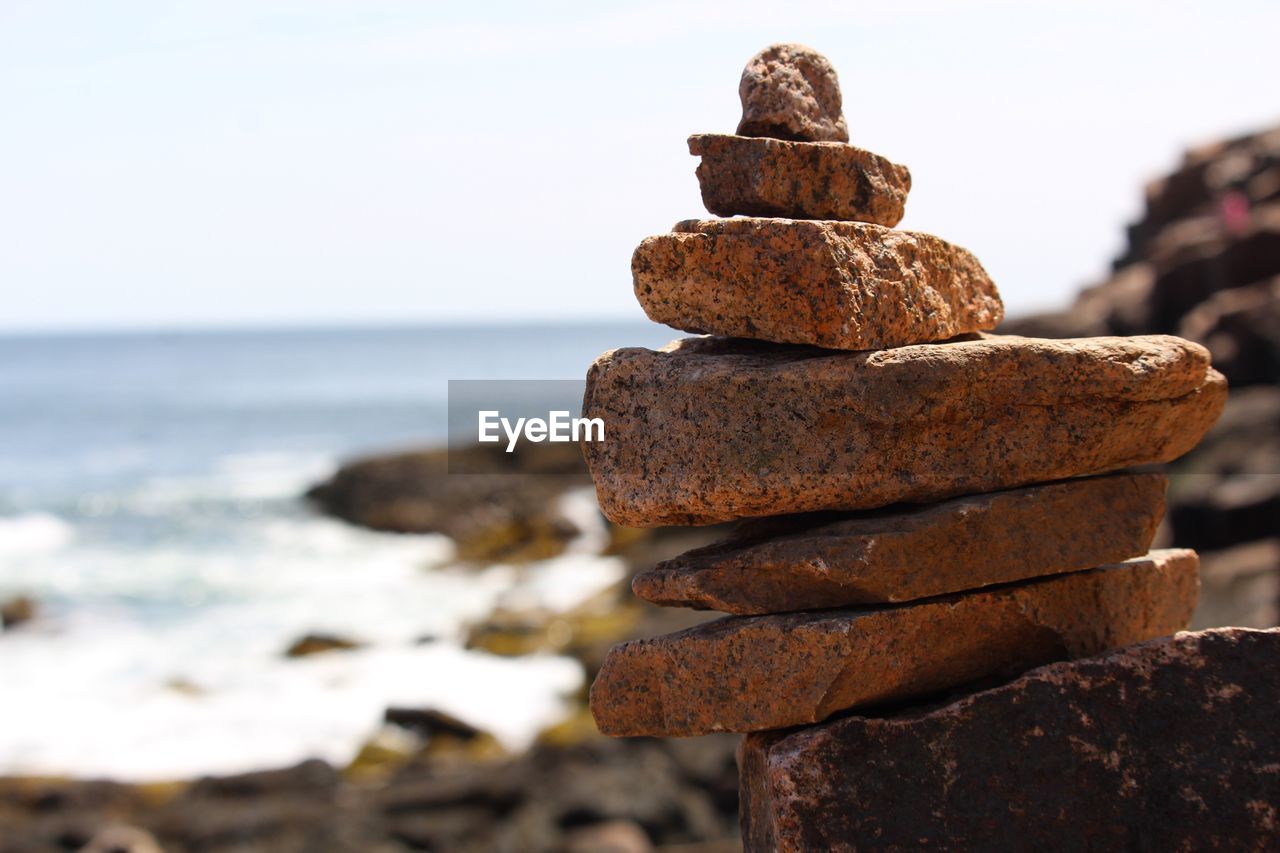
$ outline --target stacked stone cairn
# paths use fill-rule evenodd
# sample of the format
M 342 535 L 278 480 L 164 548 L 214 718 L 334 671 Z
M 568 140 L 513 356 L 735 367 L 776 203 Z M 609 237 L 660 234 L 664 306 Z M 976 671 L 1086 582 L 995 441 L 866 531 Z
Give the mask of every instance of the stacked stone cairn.
M 1198 593 L 1198 557 L 1190 550 L 1149 550 L 1164 510 L 1165 476 L 1140 468 L 1173 461 L 1195 445 L 1221 412 L 1228 389 L 1201 346 L 1167 335 L 1054 340 L 992 335 L 1004 311 L 995 286 L 972 253 L 931 235 L 897 230 L 911 182 L 908 169 L 849 144 L 836 75 L 825 57 L 798 45 L 774 45 L 751 59 L 740 82 L 743 116 L 737 135 L 699 134 L 689 139 L 706 207 L 723 219 L 685 221 L 641 243 L 632 260 L 635 294 L 651 319 L 704 337 L 680 340 L 659 351 L 620 348 L 602 355 L 589 370 L 583 414 L 605 420 L 606 439 L 583 445 L 603 512 L 628 526 L 695 525 L 745 519 L 727 539 L 660 564 L 633 579 L 634 594 L 657 604 L 723 611 L 727 616 L 677 633 L 623 643 L 611 650 L 590 692 L 599 730 L 613 736 L 693 736 L 716 732 L 748 733 L 739 751 L 744 839 L 748 849 L 818 850 L 939 844 L 1025 847 L 1082 831 L 1103 847 L 1133 842 L 1133 809 L 1154 808 L 1143 841 L 1150 848 L 1178 847 L 1193 816 L 1197 832 L 1243 836 L 1276 818 L 1276 746 L 1264 758 L 1213 726 L 1212 767 L 1177 768 L 1178 738 L 1208 738 L 1201 714 L 1161 714 L 1162 693 L 1202 681 L 1206 665 L 1232 661 L 1228 674 L 1264 681 L 1218 691 L 1237 724 L 1275 731 L 1274 715 L 1246 698 L 1262 684 L 1280 699 L 1275 677 L 1250 670 L 1243 645 L 1263 643 L 1274 655 L 1279 637 L 1265 631 L 1182 634 L 1155 647 L 1131 646 L 1185 629 Z M 1228 794 L 1221 782 L 1254 773 Z M 1093 679 L 1069 668 L 1094 665 Z

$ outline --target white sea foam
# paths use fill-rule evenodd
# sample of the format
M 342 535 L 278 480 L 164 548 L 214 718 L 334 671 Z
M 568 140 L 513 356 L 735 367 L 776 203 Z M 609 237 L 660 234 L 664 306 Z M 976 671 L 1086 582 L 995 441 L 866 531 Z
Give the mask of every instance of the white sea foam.
M 74 538 L 74 527 L 64 520 L 48 512 L 26 512 L 18 515 L 0 518 L 0 557 L 46 554 L 66 547 Z
M 517 749 L 566 712 L 565 696 L 581 686 L 582 668 L 572 659 L 548 656 L 507 659 L 461 648 L 466 627 L 500 605 L 563 611 L 591 597 L 623 576 L 623 564 L 574 549 L 560 557 L 523 567 L 496 566 L 480 571 L 451 565 L 453 545 L 445 536 L 381 534 L 278 506 L 258 517 L 237 520 L 227 541 L 217 538 L 221 527 L 189 529 L 171 543 L 79 540 L 58 519 L 24 516 L 23 529 L 61 532 L 25 535 L 59 549 L 25 550 L 19 559 L 7 559 L 1 589 L 33 593 L 43 606 L 42 618 L 0 638 L 0 715 L 0 774 L 102 775 L 125 779 L 159 779 L 269 767 L 316 756 L 341 764 L 375 731 L 387 705 L 435 706 L 490 731 L 508 746 Z M 335 633 L 364 644 L 359 650 L 288 660 L 281 653 L 294 639 L 311 632 Z M 585 511 L 578 522 L 591 549 L 597 533 Z

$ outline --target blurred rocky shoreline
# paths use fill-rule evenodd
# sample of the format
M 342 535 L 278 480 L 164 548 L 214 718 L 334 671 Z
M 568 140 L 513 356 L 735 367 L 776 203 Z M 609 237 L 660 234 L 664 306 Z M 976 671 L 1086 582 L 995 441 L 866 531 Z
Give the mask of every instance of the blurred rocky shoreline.
M 1170 467 L 1169 511 L 1160 542 L 1200 550 L 1202 591 L 1193 629 L 1221 626 L 1272 627 L 1280 620 L 1280 272 L 1280 127 L 1192 148 L 1172 173 L 1149 183 L 1145 191 L 1145 214 L 1128 229 L 1128 242 L 1108 279 L 1083 291 L 1071 306 L 1061 311 L 1009 321 L 1000 332 L 1058 338 L 1106 335 L 1174 334 L 1205 344 L 1214 364 L 1229 380 L 1230 393 L 1223 416 L 1199 446 Z
M 508 756 L 489 735 L 433 709 L 387 709 L 386 724 L 345 769 L 314 760 L 288 769 L 178 783 L 145 785 L 47 779 L 0 779 L 0 851 L 93 850 L 246 850 L 503 850 L 642 851 L 656 848 L 705 851 L 737 849 L 737 778 L 733 735 L 675 740 L 601 738 L 585 710 L 585 687 L 572 714 L 542 734 L 529 752 Z M 1196 148 L 1173 173 L 1147 186 L 1145 215 L 1129 229 L 1129 241 L 1108 280 L 1087 289 L 1064 311 L 1008 321 L 1001 332 L 1049 337 L 1173 333 L 1204 343 L 1232 385 L 1226 413 L 1201 446 L 1170 468 L 1169 515 L 1156 545 L 1194 547 L 1202 552 L 1202 594 L 1193 627 L 1270 627 L 1280 622 L 1280 192 L 1280 128 Z M 571 445 L 527 445 L 517 454 L 465 449 L 468 475 L 449 475 L 449 454 L 437 449 L 353 461 L 307 494 L 317 509 L 354 524 L 395 533 L 444 533 L 455 542 L 459 562 L 528 564 L 558 556 L 582 533 L 559 508 L 559 497 L 590 484 L 579 452 Z M 601 552 L 626 560 L 628 578 L 590 602 L 561 615 L 501 609 L 471 627 L 466 645 L 498 655 L 561 653 L 581 661 L 589 684 L 609 646 L 621 639 L 669 632 L 712 617 L 684 610 L 656 608 L 626 593 L 630 575 L 716 537 L 722 528 L 636 530 L 610 525 Z M 342 653 L 346 637 L 299 637 L 296 653 Z M 39 615 L 34 602 L 10 606 L 6 630 Z M 130 835 L 101 835 L 112 825 L 141 828 Z
M 507 754 L 493 736 L 434 708 L 387 708 L 384 723 L 345 768 L 314 760 L 294 767 L 186 782 L 143 784 L 55 779 L 0 779 L 0 852 L 93 849 L 150 850 L 152 841 L 165 850 L 360 851 L 385 850 L 718 851 L 738 849 L 736 736 L 725 736 L 668 742 L 655 739 L 611 740 L 598 735 L 586 709 L 586 689 L 610 646 L 620 639 L 673 631 L 713 616 L 656 607 L 628 595 L 630 574 L 713 539 L 723 528 L 635 530 L 611 526 L 602 553 L 623 559 L 629 570 L 624 581 L 565 613 L 500 609 L 470 626 L 466 647 L 504 656 L 550 653 L 568 655 L 582 663 L 586 679 L 570 714 L 521 755 Z M 590 484 L 577 446 L 546 444 L 507 454 L 487 447 L 464 450 L 467 475 L 448 475 L 449 450 L 428 450 L 355 460 L 309 491 L 307 498 L 321 511 L 358 525 L 392 533 L 446 533 L 456 544 L 457 561 L 480 569 L 497 563 L 529 566 L 560 555 L 582 533 L 562 510 L 561 496 Z M 284 653 L 291 657 L 341 653 L 358 645 L 350 638 L 319 633 L 299 637 Z

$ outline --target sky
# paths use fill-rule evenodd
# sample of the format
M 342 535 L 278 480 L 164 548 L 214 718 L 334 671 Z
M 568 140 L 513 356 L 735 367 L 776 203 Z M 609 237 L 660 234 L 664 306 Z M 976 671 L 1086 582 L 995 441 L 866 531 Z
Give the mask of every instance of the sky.
M 771 42 L 799 41 L 826 53 L 840 74 L 851 141 L 911 167 L 913 188 L 901 227 L 933 233 L 973 250 L 997 282 L 1011 315 L 1064 304 L 1078 287 L 1100 279 L 1123 242 L 1123 226 L 1140 214 L 1144 181 L 1172 168 L 1187 145 L 1280 122 L 1274 62 L 1280 3 L 1231 0 L 1212 2 L 855 2 L 438 3 L 379 0 L 217 0 L 212 2 L 0 0 L 0 330 L 168 328 L 643 318 L 630 288 L 629 255 L 642 238 L 704 213 L 685 140 L 693 132 L 733 132 L 740 113 L 736 82 L 748 57 Z

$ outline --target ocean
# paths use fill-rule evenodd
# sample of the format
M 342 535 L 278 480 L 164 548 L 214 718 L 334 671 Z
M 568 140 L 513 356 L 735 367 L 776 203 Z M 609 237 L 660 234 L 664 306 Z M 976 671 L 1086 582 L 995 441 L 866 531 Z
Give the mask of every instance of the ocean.
M 679 335 L 646 323 L 18 336 L 0 337 L 0 601 L 27 594 L 39 603 L 38 619 L 0 635 L 0 775 L 105 776 L 136 781 L 260 769 L 316 756 L 342 765 L 375 730 L 387 705 L 430 706 L 461 716 L 517 750 L 565 712 L 566 697 L 583 682 L 579 664 L 563 657 L 500 658 L 462 648 L 464 627 L 510 597 L 564 609 L 621 577 L 620 563 L 597 555 L 589 540 L 600 533 L 591 490 L 569 496 L 585 540 L 561 557 L 528 567 L 462 568 L 451 563 L 452 544 L 443 536 L 386 534 L 363 530 L 316 514 L 300 496 L 347 458 L 445 442 L 449 379 L 580 379 L 597 353 L 622 345 L 657 346 Z M 281 654 L 291 641 L 310 631 L 336 633 L 365 643 L 355 651 L 288 660 Z

